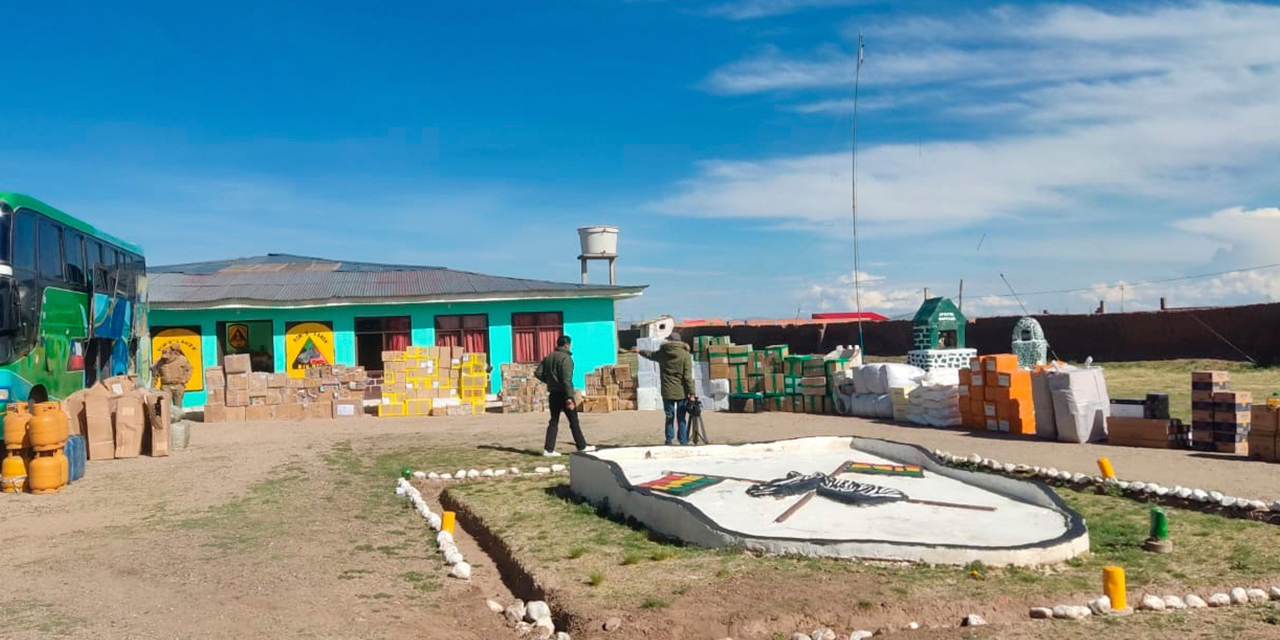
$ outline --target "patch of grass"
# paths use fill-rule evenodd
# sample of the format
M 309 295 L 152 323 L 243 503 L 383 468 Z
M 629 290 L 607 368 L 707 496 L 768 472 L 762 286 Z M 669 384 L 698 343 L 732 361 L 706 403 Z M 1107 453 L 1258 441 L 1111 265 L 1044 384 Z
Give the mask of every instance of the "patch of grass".
M 650 559 L 658 562 L 663 561 L 677 557 L 679 553 L 677 549 L 672 547 L 663 547 L 656 550 L 650 555 Z
M 1268 605 L 1261 608 L 1260 615 L 1261 621 L 1267 624 L 1275 626 L 1280 626 L 1280 608 L 1278 608 L 1274 605 Z
M 369 544 L 362 544 L 355 547 L 354 546 L 354 550 L 360 552 L 372 552 L 374 549 L 373 545 Z
M 862 611 L 868 611 L 874 607 L 874 605 L 871 601 L 865 600 L 860 600 L 857 604 L 858 609 Z
M 625 554 L 620 564 L 626 566 L 636 565 L 640 563 L 643 558 L 641 554 L 634 552 Z
M 583 556 L 588 552 L 588 548 L 583 546 L 571 548 L 566 557 L 569 559 L 577 559 Z
M 597 570 L 590 573 L 588 579 L 588 584 L 593 587 L 598 587 L 605 582 L 605 574 L 601 571 Z
M 1147 361 L 1103 364 L 1106 370 L 1107 384 L 1109 395 L 1114 398 L 1144 398 L 1147 393 L 1169 393 L 1171 417 L 1189 422 L 1191 402 L 1190 396 L 1189 373 L 1196 370 L 1223 370 L 1231 372 L 1231 389 L 1252 392 L 1256 398 L 1264 398 L 1280 390 L 1280 368 L 1255 366 L 1247 362 L 1184 359 L 1167 361 Z
M 661 598 L 651 596 L 644 599 L 640 606 L 644 609 L 662 609 L 669 606 L 670 602 Z
M 38 632 L 41 637 L 71 635 L 87 624 L 87 620 L 66 614 L 52 604 L 32 599 L 7 598 L 0 605 L 0 628 L 9 631 L 29 630 Z
M 357 579 L 360 577 L 374 573 L 372 570 L 364 569 L 345 569 L 338 576 L 338 580 L 352 580 Z

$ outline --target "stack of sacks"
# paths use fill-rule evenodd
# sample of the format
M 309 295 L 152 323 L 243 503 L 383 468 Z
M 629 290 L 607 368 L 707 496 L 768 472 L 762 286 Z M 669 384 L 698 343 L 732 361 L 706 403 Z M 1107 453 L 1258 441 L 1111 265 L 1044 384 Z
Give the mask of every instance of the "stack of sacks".
M 662 410 L 662 400 L 660 390 L 660 372 L 657 362 L 640 356 L 636 373 L 636 409 L 641 410 Z M 638 338 L 637 343 L 637 350 L 657 351 L 665 340 L 657 338 Z
M 922 370 L 908 365 L 898 364 L 871 364 L 867 365 L 852 365 L 848 368 L 834 372 L 832 376 L 833 390 L 837 410 L 844 414 L 862 417 L 889 419 L 894 417 L 894 405 L 890 392 L 890 388 L 915 386 L 911 378 L 925 374 Z
M 914 380 L 925 374 L 922 369 L 906 364 L 883 363 L 879 364 L 870 364 L 853 367 L 855 385 L 858 393 L 865 394 L 883 395 L 888 394 L 891 387 L 912 385 Z
M 934 369 L 914 379 L 919 386 L 910 392 L 908 399 L 907 418 L 911 423 L 936 427 L 952 427 L 961 426 L 963 421 L 959 406 L 960 390 L 959 371 L 954 369 Z

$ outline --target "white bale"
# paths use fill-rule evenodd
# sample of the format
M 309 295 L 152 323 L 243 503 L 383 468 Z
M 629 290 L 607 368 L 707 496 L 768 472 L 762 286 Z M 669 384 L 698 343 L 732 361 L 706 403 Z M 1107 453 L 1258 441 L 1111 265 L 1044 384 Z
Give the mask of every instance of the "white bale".
M 1103 440 L 1106 435 L 1106 419 L 1109 414 L 1110 403 L 1102 368 L 1094 368 L 1048 373 L 1048 383 L 1052 394 L 1057 431 L 1057 439 L 1062 442 L 1082 443 Z

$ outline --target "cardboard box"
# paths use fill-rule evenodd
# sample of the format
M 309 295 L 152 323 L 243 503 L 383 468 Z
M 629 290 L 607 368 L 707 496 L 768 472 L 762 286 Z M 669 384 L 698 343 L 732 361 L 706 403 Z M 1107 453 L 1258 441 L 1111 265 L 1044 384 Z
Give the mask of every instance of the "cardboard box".
M 333 403 L 333 417 L 338 418 L 354 418 L 363 415 L 363 400 L 351 400 L 338 400 Z
M 135 394 L 127 394 L 115 400 L 115 458 L 132 458 L 141 455 L 143 437 L 146 426 L 146 419 L 143 399 Z
M 1018 360 L 1016 354 L 994 354 L 983 357 L 984 365 L 984 370 L 986 373 L 1007 372 L 1011 372 L 1018 369 Z
M 1230 379 L 1230 374 L 1226 371 L 1219 371 L 1214 370 L 1210 371 L 1192 371 L 1191 376 L 1192 382 L 1209 383 L 1228 383 Z
M 244 407 L 250 405 L 250 396 L 247 390 L 235 390 L 227 389 L 225 392 L 225 397 L 224 401 L 226 406 L 231 407 Z
M 1109 417 L 1107 421 L 1108 433 L 1108 443 L 1112 445 L 1151 448 L 1175 448 L 1176 440 L 1172 421 L 1167 419 L 1128 418 L 1114 417 Z
M 225 409 L 225 414 L 226 422 L 234 422 L 241 423 L 246 421 L 246 417 L 247 407 L 243 406 L 237 407 L 226 406 Z
M 115 441 L 112 411 L 112 402 L 110 394 L 104 389 L 91 389 L 85 397 L 85 418 L 86 440 L 89 460 L 107 460 L 115 457 Z
M 283 396 L 280 388 L 270 388 L 266 390 L 265 400 L 265 404 L 270 405 L 278 405 L 283 403 Z
M 251 360 L 249 354 L 233 354 L 229 355 L 225 355 L 223 359 L 223 367 L 228 375 L 237 374 L 248 374 L 251 370 Z
M 286 385 L 287 389 L 301 390 L 306 388 L 306 384 L 305 379 L 301 378 L 287 378 Z
M 249 391 L 249 374 L 232 374 L 227 376 L 226 381 L 226 390 L 231 391 Z
M 132 376 L 126 375 L 108 377 L 100 381 L 96 386 L 108 391 L 109 395 L 118 397 L 132 392 L 137 388 L 136 381 Z
M 257 421 L 269 421 L 275 418 L 275 405 L 259 404 L 261 405 L 251 405 L 246 408 L 246 415 L 245 419 L 252 422 Z
M 68 427 L 69 435 L 86 435 L 85 420 L 85 401 L 88 391 L 86 390 L 81 390 L 68 395 L 66 399 L 61 403 L 62 408 L 68 420 Z
M 305 416 L 305 409 L 303 404 L 296 403 L 291 403 L 281 404 L 274 407 L 275 415 L 275 419 L 279 421 L 297 421 L 302 420 Z
M 206 389 L 221 389 L 225 388 L 226 383 L 224 370 L 220 367 L 213 367 L 211 368 L 206 368 L 204 373 L 205 379 L 205 385 Z
M 248 390 L 251 395 L 265 395 L 270 386 L 271 374 L 259 372 L 248 373 Z
M 317 400 L 306 405 L 306 419 L 329 419 L 333 418 L 333 405 L 332 401 L 324 400 Z
M 219 423 L 227 421 L 226 414 L 226 408 L 224 404 L 205 403 L 204 410 L 203 423 Z
M 146 393 L 146 436 L 144 440 L 144 447 L 151 457 L 163 457 L 169 455 L 169 451 L 171 427 L 171 405 L 172 399 L 169 392 L 152 390 Z
M 276 373 L 270 374 L 270 378 L 268 382 L 268 387 L 277 389 L 286 388 L 288 381 L 288 376 L 284 373 Z

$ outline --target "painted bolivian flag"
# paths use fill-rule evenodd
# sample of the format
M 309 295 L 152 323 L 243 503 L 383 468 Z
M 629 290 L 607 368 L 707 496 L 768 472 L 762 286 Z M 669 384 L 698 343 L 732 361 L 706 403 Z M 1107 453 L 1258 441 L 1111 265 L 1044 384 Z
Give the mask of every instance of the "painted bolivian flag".
M 689 495 L 697 491 L 721 482 L 724 478 L 690 474 L 669 474 L 657 479 L 636 486 L 640 488 L 645 488 L 680 497 Z
M 915 465 L 885 464 L 858 462 L 850 462 L 843 472 L 874 475 L 904 476 L 920 478 L 924 477 L 922 466 Z

